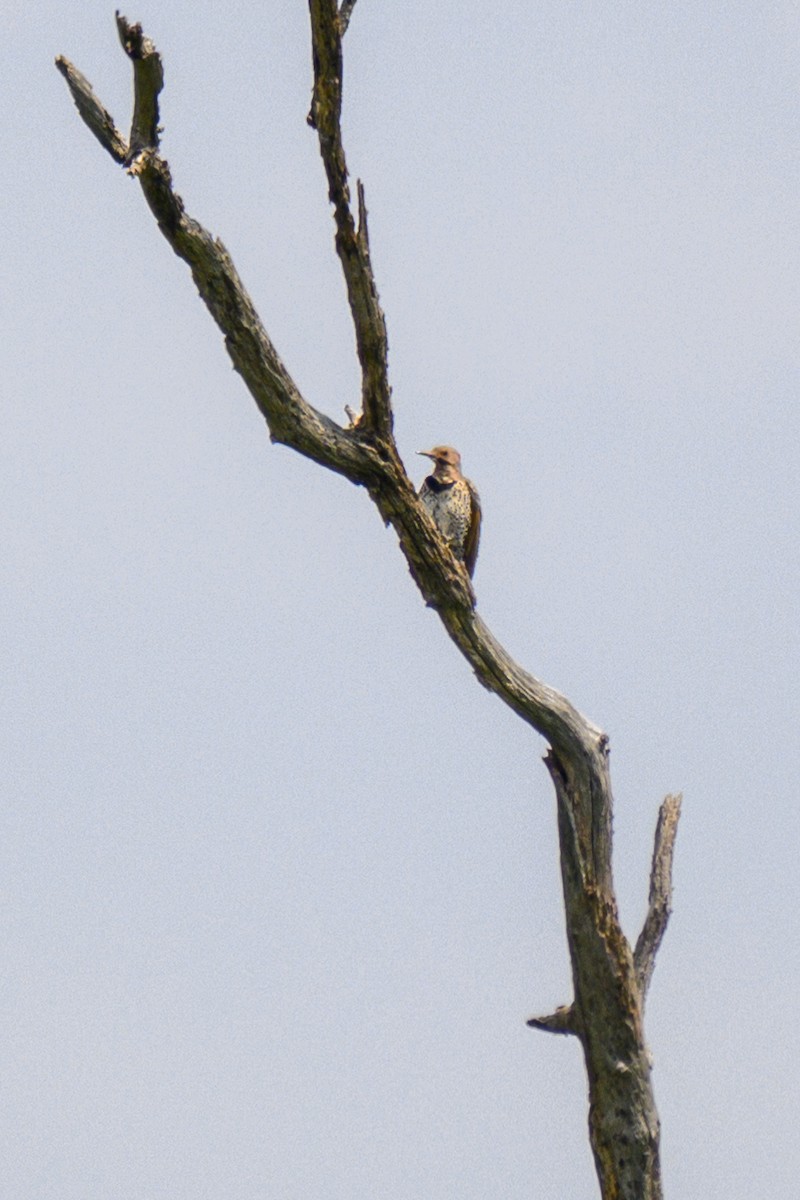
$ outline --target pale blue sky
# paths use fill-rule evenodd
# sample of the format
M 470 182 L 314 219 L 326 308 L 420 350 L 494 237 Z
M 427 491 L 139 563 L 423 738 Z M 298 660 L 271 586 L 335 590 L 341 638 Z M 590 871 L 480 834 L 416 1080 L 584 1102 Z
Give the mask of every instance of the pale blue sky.
M 116 40 L 113 8 L 90 0 L 4 6 L 4 338 L 0 500 L 5 537 L 0 879 L 4 966 L 0 1193 L 18 1200 L 452 1200 L 581 1200 L 598 1194 L 587 1139 L 584 1071 L 577 1044 L 528 1031 L 524 1018 L 570 999 L 552 795 L 540 740 L 480 688 L 416 593 L 396 546 L 362 493 L 270 441 L 187 274 L 160 236 L 139 192 L 81 126 L 52 58 L 70 56 L 124 128 L 130 118 L 130 70 Z M 398 442 L 415 479 L 425 472 L 412 452 L 437 440 L 456 444 L 483 497 L 486 526 L 475 580 L 482 615 L 513 654 L 610 732 L 616 799 L 616 874 L 625 927 L 634 939 L 643 915 L 656 806 L 668 790 L 686 794 L 675 868 L 675 909 L 647 1004 L 668 1198 L 797 1200 L 799 1148 L 798 733 L 798 6 L 794 3 L 402 3 L 359 0 L 346 42 L 345 134 L 351 168 L 366 184 L 374 262 L 388 322 Z M 305 123 L 311 83 L 307 9 L 303 1 L 142 3 L 132 10 L 165 57 L 164 150 L 189 211 L 226 242 L 275 342 L 308 399 L 336 416 L 359 395 L 353 344 L 316 143 Z

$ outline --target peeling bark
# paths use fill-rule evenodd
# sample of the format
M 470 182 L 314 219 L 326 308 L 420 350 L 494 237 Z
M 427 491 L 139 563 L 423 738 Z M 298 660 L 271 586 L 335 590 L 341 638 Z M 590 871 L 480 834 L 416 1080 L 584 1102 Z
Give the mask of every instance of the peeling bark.
M 553 689 L 522 669 L 494 638 L 477 613 L 471 581 L 433 525 L 405 471 L 393 438 L 386 327 L 372 270 L 363 185 L 357 186 L 357 220 L 353 215 L 341 130 L 342 40 L 357 0 L 309 0 L 315 86 L 309 122 L 316 130 L 334 212 L 335 240 L 346 284 L 362 377 L 362 411 L 346 429 L 304 400 L 264 328 L 224 245 L 187 214 L 159 148 L 159 98 L 163 85 L 162 59 L 141 28 L 117 13 L 119 39 L 134 68 L 134 108 L 130 136 L 126 141 L 82 74 L 63 57 L 56 60 L 84 122 L 114 160 L 138 179 L 159 228 L 177 255 L 189 265 L 197 290 L 223 335 L 227 352 L 267 422 L 271 437 L 366 489 L 384 521 L 393 527 L 423 600 L 437 611 L 446 631 L 484 685 L 548 741 L 546 761 L 556 792 L 562 882 L 574 994 L 572 1002 L 527 1023 L 536 1029 L 578 1037 L 583 1047 L 589 1086 L 589 1131 L 603 1200 L 660 1200 L 659 1128 L 643 1026 L 644 1000 L 670 913 L 672 860 L 681 798 L 669 795 L 661 806 L 652 864 L 648 913 L 634 953 L 620 926 L 612 874 L 612 801 L 607 736 Z

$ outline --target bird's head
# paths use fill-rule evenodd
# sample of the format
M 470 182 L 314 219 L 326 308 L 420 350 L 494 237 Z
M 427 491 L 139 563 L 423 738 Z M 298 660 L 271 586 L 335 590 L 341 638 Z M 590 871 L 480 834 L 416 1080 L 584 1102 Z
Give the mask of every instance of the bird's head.
M 429 451 L 417 452 L 421 455 L 429 458 L 435 463 L 434 474 L 436 478 L 446 482 L 459 478 L 460 474 L 461 458 L 459 452 L 449 445 L 436 445 Z

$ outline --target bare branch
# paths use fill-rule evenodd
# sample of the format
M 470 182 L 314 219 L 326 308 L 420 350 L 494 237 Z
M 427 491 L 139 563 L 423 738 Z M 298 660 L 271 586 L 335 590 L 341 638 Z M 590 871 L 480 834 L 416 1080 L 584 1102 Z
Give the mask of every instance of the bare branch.
M 183 201 L 173 189 L 169 166 L 157 151 L 158 94 L 164 79 L 159 55 L 138 26 L 131 26 L 117 13 L 117 21 L 121 42 L 134 63 L 135 100 L 131 153 L 84 77 L 63 58 L 56 63 L 65 77 L 82 118 L 116 161 L 128 164 L 131 173 L 137 175 L 149 205 L 163 234 L 177 255 L 189 264 L 199 293 L 224 336 L 227 349 L 236 370 L 240 373 L 267 421 L 273 441 L 282 442 L 357 483 L 375 487 L 383 466 L 376 453 L 304 400 L 280 358 L 267 333 L 224 245 L 185 212 Z
M 343 37 L 348 27 L 352 13 L 355 7 L 356 0 L 342 0 L 338 15 L 338 21 L 340 37 Z
M 530 1018 L 525 1022 L 529 1027 L 554 1034 L 571 1035 L 578 1036 L 578 1032 L 573 1005 L 559 1006 L 559 1008 L 550 1014 Z
M 116 162 L 120 164 L 124 162 L 128 153 L 128 144 L 123 135 L 116 126 L 111 115 L 98 100 L 89 82 L 77 68 L 63 56 L 58 56 L 55 60 L 55 65 L 66 81 L 75 104 L 82 119 L 93 134 Z
M 634 960 L 643 1002 L 647 993 L 654 969 L 656 955 L 664 935 L 671 913 L 673 856 L 682 799 L 681 795 L 668 795 L 661 805 L 656 829 L 650 881 L 648 912 L 634 952 Z
M 189 264 L 197 289 L 224 336 L 227 349 L 236 370 L 240 373 L 267 421 L 273 441 L 282 442 L 357 483 L 369 484 L 380 475 L 381 464 L 374 452 L 304 400 L 269 337 L 223 243 L 185 213 L 183 202 L 173 189 L 168 164 L 154 151 L 143 151 L 132 164 L 159 227 L 175 252 Z
M 159 149 L 159 112 L 158 97 L 163 87 L 164 79 L 162 61 L 152 41 L 144 36 L 141 25 L 132 25 L 117 10 L 116 19 L 120 41 L 134 68 L 134 109 L 130 138 L 129 165 L 134 163 L 138 155 L 145 151 Z
M 383 440 L 391 436 L 393 421 L 388 373 L 388 339 L 371 263 L 365 221 L 357 230 L 352 211 L 347 168 L 341 133 L 342 73 L 341 19 L 335 0 L 310 0 L 314 77 L 314 86 L 310 122 L 318 133 L 321 154 L 326 172 L 336 228 L 336 249 L 342 265 L 354 327 L 362 380 L 363 431 L 370 431 Z

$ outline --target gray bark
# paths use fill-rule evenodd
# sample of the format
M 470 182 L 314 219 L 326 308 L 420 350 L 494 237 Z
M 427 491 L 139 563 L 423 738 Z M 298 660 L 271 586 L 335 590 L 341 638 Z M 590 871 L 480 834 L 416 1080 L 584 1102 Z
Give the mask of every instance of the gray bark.
M 364 188 L 357 185 L 357 214 L 353 213 L 340 123 L 343 69 L 342 40 L 356 0 L 310 0 L 314 85 L 309 123 L 316 129 L 334 213 L 336 247 L 346 283 L 362 377 L 361 413 L 346 428 L 310 405 L 300 393 L 267 334 L 224 246 L 188 215 L 159 149 L 159 97 L 164 82 L 160 56 L 141 28 L 116 15 L 120 41 L 133 66 L 135 102 L 130 137 L 125 140 L 81 73 L 61 56 L 56 61 L 84 122 L 112 157 L 138 179 L 162 234 L 190 268 L 198 291 L 222 333 L 228 354 L 267 422 L 271 437 L 366 489 L 385 522 L 393 526 L 416 585 L 482 683 L 549 742 L 546 761 L 556 792 L 562 880 L 574 993 L 572 1003 L 528 1022 L 534 1028 L 578 1037 L 583 1047 L 589 1086 L 589 1129 L 603 1200 L 658 1200 L 662 1195 L 659 1161 L 659 1128 L 643 1026 L 644 1000 L 670 911 L 672 858 L 681 798 L 668 796 L 660 810 L 651 874 L 649 910 L 634 953 L 620 926 L 612 874 L 612 799 L 607 736 L 559 694 L 515 663 L 478 616 L 471 581 L 422 508 L 393 441 L 385 323 L 370 260 Z

